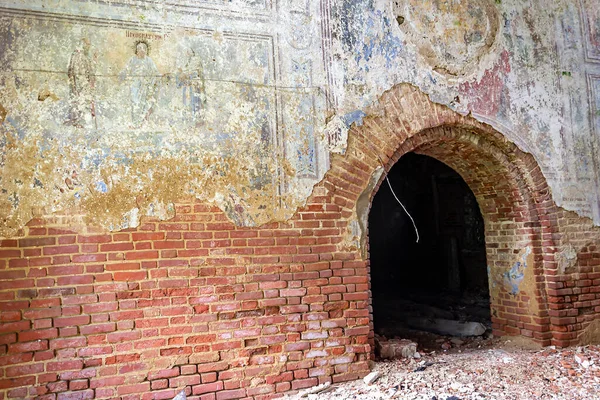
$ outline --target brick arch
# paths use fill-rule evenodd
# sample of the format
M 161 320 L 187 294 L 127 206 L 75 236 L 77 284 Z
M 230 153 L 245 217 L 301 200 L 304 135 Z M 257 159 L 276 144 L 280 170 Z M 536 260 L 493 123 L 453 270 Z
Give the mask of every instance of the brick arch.
M 485 222 L 486 246 L 492 304 L 492 317 L 494 333 L 498 335 L 523 335 L 543 345 L 550 345 L 553 331 L 547 309 L 546 278 L 555 268 L 553 234 L 556 230 L 556 221 L 552 217 L 556 210 L 547 184 L 536 161 L 532 156 L 521 151 L 501 134 L 490 127 L 430 101 L 424 94 L 412 87 L 401 85 L 384 94 L 380 101 L 380 108 L 373 111 L 361 127 L 355 127 L 350 133 L 346 157 L 333 158 L 329 179 L 325 182 L 334 193 L 334 201 L 362 222 L 362 247 L 367 248 L 367 233 L 366 220 L 372 199 L 382 181 L 381 169 L 389 170 L 401 156 L 412 151 L 438 159 L 456 170 L 463 178 L 476 196 Z M 511 278 L 511 269 L 515 272 L 524 272 L 523 280 Z M 519 262 L 527 266 L 523 269 L 515 267 Z M 363 250 L 363 258 L 369 257 Z

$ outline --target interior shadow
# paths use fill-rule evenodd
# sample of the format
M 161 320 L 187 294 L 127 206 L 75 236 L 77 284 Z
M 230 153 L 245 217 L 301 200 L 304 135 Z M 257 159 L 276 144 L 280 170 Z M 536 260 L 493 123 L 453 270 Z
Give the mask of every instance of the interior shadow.
M 411 220 L 396 200 L 385 179 L 374 197 L 369 217 L 369 251 L 370 255 L 374 326 L 376 334 L 390 337 L 407 335 L 406 328 L 457 336 L 455 332 L 445 332 L 434 325 L 440 320 L 483 323 L 486 328 L 490 328 L 490 306 L 484 235 L 484 222 L 475 197 L 460 175 L 445 164 L 433 158 L 408 152 L 393 166 L 388 175 L 393 190 L 415 220 L 419 236 L 419 242 Z

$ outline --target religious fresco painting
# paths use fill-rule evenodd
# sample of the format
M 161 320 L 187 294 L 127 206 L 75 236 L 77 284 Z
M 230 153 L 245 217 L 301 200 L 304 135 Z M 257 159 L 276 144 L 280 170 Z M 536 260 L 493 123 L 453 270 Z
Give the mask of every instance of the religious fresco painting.
M 11 23 L 13 29 L 22 33 L 14 44 L 16 58 L 11 62 L 18 64 L 39 60 L 51 60 L 30 71 L 15 71 L 19 87 L 34 86 L 37 71 L 49 71 L 55 74 L 44 83 L 56 97 L 52 112 L 40 114 L 39 121 L 45 128 L 45 134 L 59 140 L 65 139 L 63 133 L 58 133 L 61 125 L 84 129 L 71 131 L 72 135 L 99 143 L 103 149 L 119 147 L 125 152 L 145 151 L 151 148 L 175 150 L 191 143 L 202 148 L 224 152 L 223 142 L 234 139 L 237 132 L 248 132 L 260 140 L 247 142 L 256 144 L 245 150 L 260 154 L 271 144 L 274 130 L 274 91 L 268 87 L 273 83 L 272 44 L 269 37 L 255 38 L 251 41 L 225 36 L 217 43 L 210 33 L 180 33 L 176 36 L 125 31 L 108 33 L 109 40 L 92 42 L 90 38 L 103 36 L 101 29 L 90 27 L 85 33 L 75 32 L 69 26 L 53 23 L 28 28 L 19 26 L 20 21 L 16 20 Z M 61 30 L 61 47 L 74 49 L 69 55 L 64 55 L 62 60 L 48 53 L 44 54 L 44 45 L 35 51 L 32 47 L 35 42 L 44 40 L 46 29 Z M 250 68 L 241 69 L 242 60 L 250 60 Z M 25 59 L 30 52 L 39 56 L 33 60 Z M 231 101 L 235 98 L 242 102 L 234 106 Z M 255 113 L 241 113 L 250 107 Z
M 230 218 L 256 224 L 290 217 L 328 170 L 330 152 L 345 154 L 348 128 L 359 120 L 345 117 L 364 112 L 386 91 L 399 82 L 409 83 L 430 95 L 432 100 L 491 124 L 526 151 L 534 153 L 561 204 L 592 218 L 587 183 L 596 176 L 587 140 L 578 140 L 574 132 L 584 132 L 585 128 L 564 123 L 559 91 L 570 84 L 578 94 L 586 83 L 566 61 L 557 79 L 554 51 L 539 51 L 542 45 L 549 49 L 550 36 L 532 31 L 532 6 L 545 26 L 560 18 L 565 46 L 577 57 L 585 47 L 588 72 L 595 74 L 600 57 L 600 15 L 594 0 L 580 0 L 563 8 L 574 15 L 568 20 L 538 5 L 504 4 L 488 0 L 470 0 L 465 2 L 286 0 L 173 0 L 165 3 L 151 0 L 9 0 L 0 7 L 0 30 L 6 39 L 0 45 L 0 142 L 4 176 L 21 176 L 17 180 L 0 182 L 0 200 L 13 210 L 22 208 L 24 222 L 27 199 L 43 199 L 44 206 L 53 212 L 63 209 L 67 201 L 115 201 L 119 186 L 130 201 L 110 215 L 126 214 L 137 205 L 139 192 L 156 192 L 157 176 L 178 177 L 177 190 L 231 211 Z M 165 209 L 176 195 L 148 199 L 138 211 Z M 33 172 L 18 170 L 9 162 L 25 155 L 35 155 Z M 573 141 L 577 158 L 559 149 L 563 138 Z M 568 171 L 580 171 L 576 181 L 562 179 Z M 576 121 L 588 111 L 581 108 L 573 114 Z M 427 16 L 433 13 L 445 16 L 434 21 Z
M 41 159 L 50 149 L 77 154 L 65 169 L 71 171 L 52 184 L 39 173 L 34 177 L 40 188 L 63 187 L 63 181 L 76 172 L 83 184 L 64 188 L 77 198 L 90 194 L 83 189 L 92 186 L 92 193 L 110 193 L 114 186 L 101 170 L 118 168 L 128 179 L 133 165 L 141 160 L 149 166 L 148 178 L 153 176 L 150 159 L 176 158 L 189 168 L 189 175 L 199 182 L 186 184 L 186 192 L 215 201 L 230 212 L 229 217 L 243 225 L 260 223 L 261 217 L 250 216 L 243 205 L 253 196 L 262 198 L 262 203 L 255 206 L 255 215 L 268 207 L 280 207 L 283 201 L 301 201 L 325 171 L 317 166 L 327 164 L 326 145 L 319 142 L 318 133 L 324 127 L 325 107 L 323 91 L 311 87 L 315 60 L 308 56 L 320 42 L 300 40 L 298 32 L 307 30 L 290 25 L 288 38 L 281 42 L 270 33 L 227 32 L 204 29 L 175 28 L 157 29 L 150 24 L 146 27 L 124 21 L 100 20 L 89 23 L 85 19 L 75 24 L 58 14 L 28 17 L 5 10 L 0 20 L 2 36 L 9 38 L 0 57 L 0 65 L 7 66 L 1 74 L 2 104 L 8 111 L 6 121 L 2 125 L 2 141 L 29 139 L 38 149 Z M 267 1 L 237 2 L 253 7 L 267 7 Z M 142 189 L 141 178 L 136 176 L 128 187 Z M 145 209 L 166 208 L 152 201 Z M 207 182 L 214 182 L 215 191 L 207 191 Z M 294 53 L 294 57 L 279 57 L 284 52 Z

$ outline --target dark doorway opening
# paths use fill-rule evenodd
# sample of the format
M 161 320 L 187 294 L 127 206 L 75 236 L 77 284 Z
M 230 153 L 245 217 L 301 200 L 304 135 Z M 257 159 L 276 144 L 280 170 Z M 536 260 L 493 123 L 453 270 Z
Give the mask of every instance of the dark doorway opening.
M 373 307 L 374 329 L 376 334 L 390 338 L 396 336 L 409 336 L 416 331 L 428 331 L 451 336 L 463 336 L 439 330 L 438 320 L 482 323 L 487 329 L 491 328 L 490 305 L 483 219 L 475 197 L 460 175 L 447 165 L 431 157 L 408 152 L 393 166 L 388 175 L 393 190 L 414 218 L 421 238 L 417 244 L 415 230 L 409 218 L 393 196 L 387 182 L 383 181 L 373 200 L 369 218 L 369 245 Z

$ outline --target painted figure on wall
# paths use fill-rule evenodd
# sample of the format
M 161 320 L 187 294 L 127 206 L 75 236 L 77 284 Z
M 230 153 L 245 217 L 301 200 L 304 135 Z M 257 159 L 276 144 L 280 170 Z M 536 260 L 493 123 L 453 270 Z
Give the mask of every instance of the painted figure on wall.
M 135 47 L 135 55 L 130 59 L 125 67 L 119 75 L 121 80 L 128 78 L 130 82 L 131 121 L 133 129 L 141 127 L 151 114 L 157 101 L 159 80 L 160 74 L 154 62 L 149 56 L 149 44 L 144 41 L 137 41 Z
M 184 107 L 184 119 L 190 121 L 199 122 L 201 110 L 203 109 L 206 102 L 204 78 L 202 63 L 199 56 L 197 56 L 193 49 L 187 47 L 186 52 L 187 60 L 185 64 L 179 68 L 176 77 L 176 86 L 182 90 L 182 99 Z
M 95 61 L 90 53 L 91 44 L 89 39 L 83 38 L 78 46 L 71 55 L 68 67 L 68 73 L 70 92 L 70 109 L 67 124 L 79 127 L 83 127 L 87 119 L 95 119 L 94 89 L 95 85 Z

